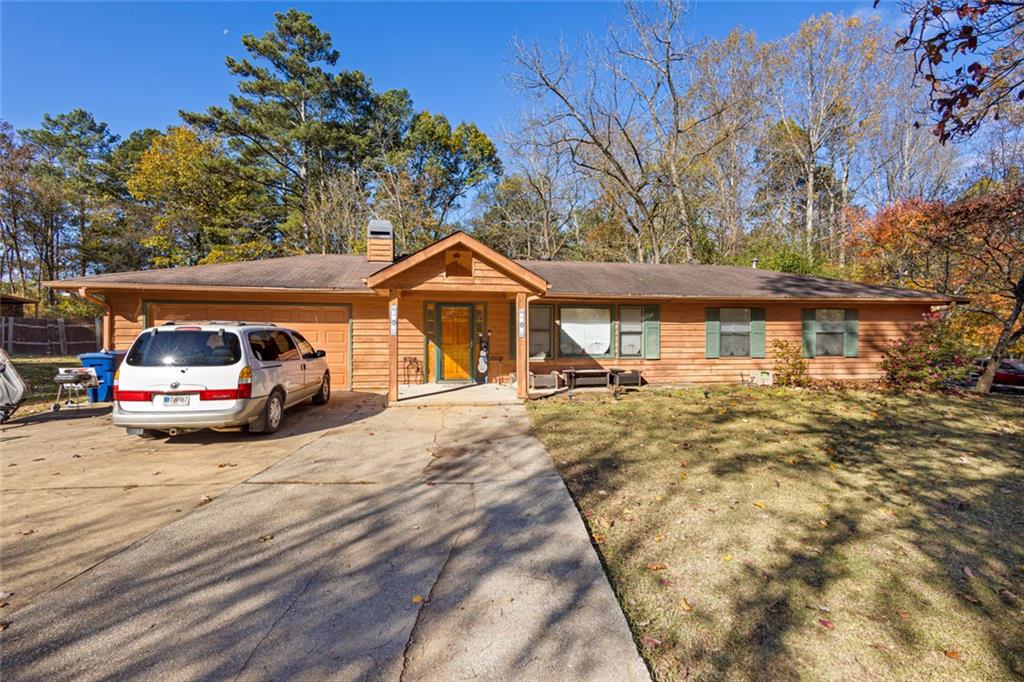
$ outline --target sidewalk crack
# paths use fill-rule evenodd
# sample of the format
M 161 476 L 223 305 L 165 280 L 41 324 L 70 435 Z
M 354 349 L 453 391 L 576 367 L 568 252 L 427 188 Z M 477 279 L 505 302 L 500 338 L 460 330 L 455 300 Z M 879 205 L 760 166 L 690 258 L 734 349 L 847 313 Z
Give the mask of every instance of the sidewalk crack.
M 402 667 L 398 677 L 399 682 L 404 682 L 408 671 L 411 649 L 425 610 L 432 602 L 435 590 L 437 586 L 445 575 L 449 564 L 459 546 L 464 535 L 471 524 L 464 524 L 453 541 L 444 560 L 427 593 L 425 601 L 421 604 L 418 610 L 403 650 L 402 661 Z M 472 483 L 470 483 L 470 509 L 473 515 L 476 511 L 476 505 L 475 490 Z

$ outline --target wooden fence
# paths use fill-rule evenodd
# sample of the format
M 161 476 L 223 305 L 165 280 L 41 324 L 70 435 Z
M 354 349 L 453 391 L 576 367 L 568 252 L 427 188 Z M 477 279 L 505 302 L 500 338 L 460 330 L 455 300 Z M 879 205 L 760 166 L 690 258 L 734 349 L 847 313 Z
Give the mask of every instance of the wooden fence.
M 102 347 L 102 319 L 88 320 L 0 317 L 0 346 L 10 355 L 43 355 L 66 356 L 95 351 Z

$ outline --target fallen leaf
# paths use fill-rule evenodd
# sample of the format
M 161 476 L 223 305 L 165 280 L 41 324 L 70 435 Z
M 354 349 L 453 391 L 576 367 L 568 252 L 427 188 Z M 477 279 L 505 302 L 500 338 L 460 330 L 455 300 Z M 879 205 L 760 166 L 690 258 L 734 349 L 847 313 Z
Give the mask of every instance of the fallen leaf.
M 641 641 L 643 645 L 648 648 L 654 648 L 659 646 L 663 643 L 661 641 L 655 638 L 648 635 L 644 635 Z
M 966 594 L 961 593 L 960 596 L 967 601 L 976 604 L 980 604 L 980 599 L 972 595 Z
M 680 472 L 680 480 L 685 480 L 687 479 L 687 475 L 685 471 L 684 472 Z
M 869 646 L 880 651 L 887 653 L 891 651 L 891 647 L 881 642 L 873 642 Z
M 908 620 L 910 617 L 909 613 L 908 613 L 904 611 L 898 611 L 897 613 L 899 617 L 903 620 Z
M 832 621 L 823 618 L 818 620 L 818 623 L 823 627 L 829 630 L 834 630 L 836 626 Z
M 946 650 L 944 653 L 947 658 L 954 659 L 960 659 L 960 653 L 955 650 Z
M 5 630 L 8 626 L 8 623 L 2 622 L 0 622 L 0 631 L 1 631 Z
M 270 534 L 263 534 L 265 535 L 261 535 L 258 539 L 259 542 L 266 542 L 272 539 L 274 536 Z
M 974 578 L 975 576 L 974 572 L 973 571 L 970 567 L 965 565 L 966 566 L 962 566 L 964 574 L 969 578 Z
M 659 543 L 663 541 L 664 541 L 665 537 L 663 534 L 658 534 L 653 537 L 655 542 Z
M 818 523 L 822 528 L 827 528 L 828 524 L 827 520 L 819 520 Z
M 762 500 L 758 500 L 751 503 L 756 507 L 757 507 L 761 509 L 764 509 L 766 505 L 764 501 Z
M 212 499 L 209 495 L 203 495 L 200 500 L 200 501 L 197 506 L 202 506 L 211 502 L 212 502 L 213 497 Z
M 601 534 L 593 534 L 592 537 L 593 544 L 598 545 L 602 545 L 605 541 L 605 536 Z
M 421 595 L 414 595 L 410 601 L 414 604 L 421 604 L 425 602 L 425 598 Z
M 24 536 L 29 536 L 35 533 L 37 531 L 34 529 L 27 529 L 29 530 L 19 532 L 19 535 Z
M 646 568 L 651 571 L 658 571 L 665 570 L 667 567 L 665 563 L 661 562 L 653 562 L 647 564 Z
M 679 600 L 679 605 L 682 610 L 686 612 L 693 612 L 693 607 L 690 603 L 685 597 Z
M 727 562 L 728 562 L 733 560 L 733 556 L 730 554 L 728 554 L 723 556 L 723 560 Z
M 808 608 L 820 611 L 824 613 L 829 613 L 830 609 L 826 606 L 819 604 L 813 604 L 809 603 L 805 606 Z

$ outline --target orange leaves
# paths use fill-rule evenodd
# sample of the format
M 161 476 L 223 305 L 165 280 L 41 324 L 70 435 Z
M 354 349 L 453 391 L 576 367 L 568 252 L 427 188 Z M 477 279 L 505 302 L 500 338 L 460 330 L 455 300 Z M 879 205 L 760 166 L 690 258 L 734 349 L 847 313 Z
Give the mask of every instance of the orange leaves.
M 664 571 L 667 567 L 664 562 L 651 562 L 646 565 L 647 570 L 652 571 Z

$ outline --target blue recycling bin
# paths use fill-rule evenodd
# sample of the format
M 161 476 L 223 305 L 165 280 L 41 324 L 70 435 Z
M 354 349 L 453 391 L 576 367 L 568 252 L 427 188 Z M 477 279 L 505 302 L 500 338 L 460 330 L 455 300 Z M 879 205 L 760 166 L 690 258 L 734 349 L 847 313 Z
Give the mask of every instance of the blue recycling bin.
M 87 389 L 89 403 L 104 402 L 111 402 L 113 398 L 113 389 L 114 375 L 125 354 L 122 350 L 112 352 L 101 352 L 85 353 L 78 356 L 84 368 L 94 368 L 100 383 L 99 387 Z

